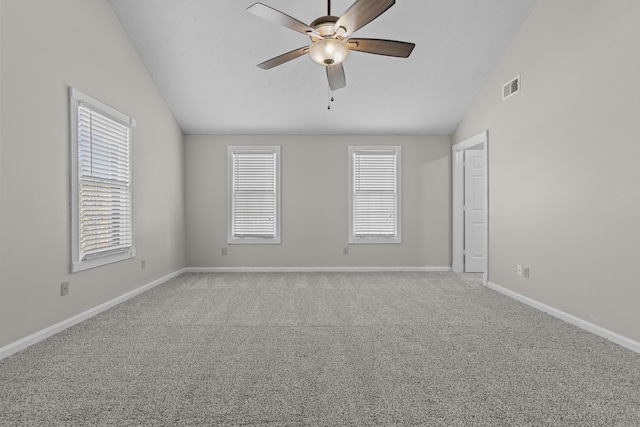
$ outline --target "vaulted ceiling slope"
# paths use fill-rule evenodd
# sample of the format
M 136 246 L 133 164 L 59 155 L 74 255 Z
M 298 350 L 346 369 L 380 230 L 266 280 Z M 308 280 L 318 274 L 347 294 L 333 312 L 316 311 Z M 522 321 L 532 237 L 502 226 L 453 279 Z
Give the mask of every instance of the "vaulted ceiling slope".
M 186 134 L 451 134 L 470 106 L 533 6 L 536 0 L 400 0 L 378 18 L 355 33 L 358 38 L 378 38 L 412 42 L 417 45 L 408 60 L 352 51 L 344 64 L 347 86 L 334 93 L 335 100 L 327 110 L 329 92 L 325 70 L 306 55 L 270 70 L 263 70 L 255 66 L 275 56 L 311 44 L 306 36 L 255 16 L 245 10 L 255 2 L 251 0 L 109 0 L 145 64 Z M 261 0 L 266 4 L 307 24 L 327 12 L 327 1 Z M 332 14 L 338 16 L 348 9 L 354 0 L 332 0 Z

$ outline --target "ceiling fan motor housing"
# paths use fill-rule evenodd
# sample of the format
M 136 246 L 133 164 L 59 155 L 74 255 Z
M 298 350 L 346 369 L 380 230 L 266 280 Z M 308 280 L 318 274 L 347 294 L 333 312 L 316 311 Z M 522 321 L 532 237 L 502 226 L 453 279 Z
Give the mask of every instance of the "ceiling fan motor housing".
M 323 16 L 314 20 L 309 26 L 314 29 L 319 33 L 320 37 L 313 35 L 311 37 L 312 41 L 316 41 L 321 38 L 332 37 L 343 38 L 339 35 L 340 31 L 335 31 L 335 25 L 339 18 L 335 16 Z

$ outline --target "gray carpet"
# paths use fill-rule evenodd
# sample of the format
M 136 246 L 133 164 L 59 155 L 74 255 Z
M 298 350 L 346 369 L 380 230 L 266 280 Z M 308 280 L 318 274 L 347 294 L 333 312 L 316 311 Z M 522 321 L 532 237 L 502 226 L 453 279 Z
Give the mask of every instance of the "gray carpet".
M 535 310 L 481 286 L 479 277 L 445 273 L 231 273 L 223 274 L 185 274 L 0 362 L 0 425 L 271 425 L 426 425 L 449 426 L 640 426 L 640 355 Z

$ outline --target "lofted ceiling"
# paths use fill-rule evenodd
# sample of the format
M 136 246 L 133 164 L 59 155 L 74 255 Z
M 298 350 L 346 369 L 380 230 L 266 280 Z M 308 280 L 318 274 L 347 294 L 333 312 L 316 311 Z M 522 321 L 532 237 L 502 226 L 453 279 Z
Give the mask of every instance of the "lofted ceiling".
M 452 134 L 478 94 L 511 40 L 535 4 L 535 0 L 401 0 L 375 20 L 356 32 L 353 37 L 389 39 L 416 43 L 416 46 L 408 60 L 352 51 L 344 64 L 347 86 L 334 92 L 335 100 L 328 109 L 329 91 L 324 67 L 313 62 L 307 55 L 266 71 L 255 66 L 273 57 L 310 44 L 306 36 L 255 16 L 245 10 L 256 1 L 250 0 L 109 0 L 154 80 L 186 134 Z M 264 4 L 279 10 L 307 24 L 327 12 L 327 0 L 261 0 Z M 340 16 L 355 0 L 332 0 L 332 15 Z

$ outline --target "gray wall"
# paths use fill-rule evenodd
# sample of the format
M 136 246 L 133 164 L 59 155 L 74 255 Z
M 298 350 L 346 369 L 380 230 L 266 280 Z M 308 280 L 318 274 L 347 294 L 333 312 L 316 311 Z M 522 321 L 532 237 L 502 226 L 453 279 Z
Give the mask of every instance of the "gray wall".
M 187 227 L 187 266 L 192 267 L 451 267 L 451 137 L 401 136 L 270 136 L 187 136 L 185 148 L 186 211 Z M 227 245 L 226 224 L 226 145 L 261 145 L 282 145 L 282 245 Z M 402 245 L 348 245 L 348 212 L 347 147 L 351 145 L 402 145 Z M 222 247 L 228 247 L 228 256 L 221 256 Z M 349 255 L 343 256 L 343 248 L 349 246 Z
M 640 2 L 633 0 L 540 0 L 454 135 L 454 142 L 459 142 L 485 129 L 489 129 L 490 207 L 490 281 L 496 284 L 640 342 L 640 286 L 636 267 L 640 254 L 640 168 L 637 163 L 640 158 L 640 44 Z M 502 102 L 501 86 L 519 73 L 522 77 L 522 93 Z M 530 267 L 531 279 L 525 279 L 516 275 L 516 264 Z
M 12 0 L 2 2 L 1 29 L 1 102 L 0 237 L 0 348 L 184 267 L 184 151 L 182 133 L 155 86 L 109 4 L 106 0 L 72 0 L 60 1 Z M 69 235 L 69 171 L 68 86 L 72 86 L 135 118 L 137 126 L 134 154 L 134 194 L 137 247 L 137 258 L 69 275 L 70 250 Z M 60 298 L 60 284 L 63 280 L 70 282 L 70 295 Z M 142 259 L 146 259 L 146 270 L 139 267 Z

